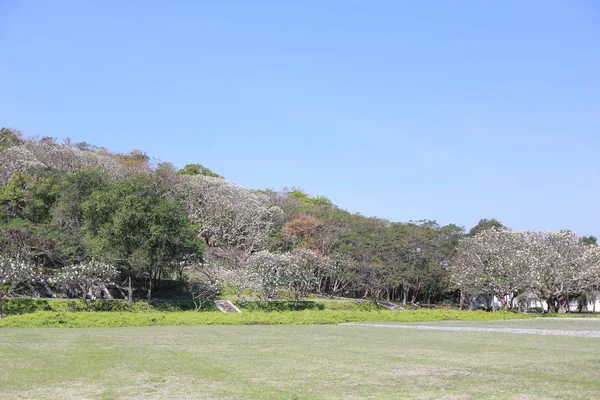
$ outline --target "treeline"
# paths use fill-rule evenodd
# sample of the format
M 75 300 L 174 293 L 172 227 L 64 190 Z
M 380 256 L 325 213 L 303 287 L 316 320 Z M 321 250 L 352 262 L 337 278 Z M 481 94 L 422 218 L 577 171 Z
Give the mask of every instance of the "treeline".
M 458 301 L 463 291 L 452 280 L 451 263 L 456 259 L 458 243 L 464 238 L 502 225 L 497 220 L 483 220 L 469 232 L 454 224 L 442 226 L 434 221 L 391 222 L 350 213 L 337 207 L 324 197 L 311 197 L 300 190 L 250 190 L 234 184 L 200 164 L 192 164 L 178 170 L 170 163 L 153 161 L 140 150 L 121 155 L 87 143 L 58 142 L 54 138 L 26 139 L 17 130 L 2 128 L 0 132 L 0 262 L 0 278 L 9 283 L 0 287 L 0 294 L 51 296 L 57 291 L 86 299 L 115 296 L 144 297 L 150 301 L 158 294 L 163 297 L 186 293 L 196 302 L 198 308 L 226 286 L 242 301 L 252 295 L 264 301 L 285 297 L 297 301 L 310 293 L 427 303 Z
M 600 289 L 600 247 L 594 237 L 579 238 L 571 231 L 545 232 L 517 232 L 506 229 L 488 229 L 463 240 L 459 243 L 456 256 L 448 269 L 452 288 L 460 289 L 461 303 L 482 295 L 490 299 L 494 296 L 504 308 L 523 310 L 527 296 L 535 295 L 537 299 L 544 299 L 550 312 L 569 313 L 571 300 L 576 300 L 580 310 L 590 302 L 595 305 L 597 294 Z

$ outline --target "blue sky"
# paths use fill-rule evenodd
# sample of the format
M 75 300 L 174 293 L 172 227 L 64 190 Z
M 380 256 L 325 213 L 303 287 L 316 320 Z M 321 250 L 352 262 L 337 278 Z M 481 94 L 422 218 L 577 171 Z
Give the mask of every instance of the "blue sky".
M 593 1 L 296 1 L 54 1 L 0 0 L 0 88 L 0 125 L 18 128 L 27 135 L 69 137 L 125 152 L 135 147 L 178 166 L 198 162 L 245 186 L 255 188 L 301 187 L 312 195 L 324 195 L 348 211 L 400 221 L 430 219 L 471 227 L 481 218 L 495 217 L 514 229 L 572 229 L 581 234 L 600 234 L 600 3 Z

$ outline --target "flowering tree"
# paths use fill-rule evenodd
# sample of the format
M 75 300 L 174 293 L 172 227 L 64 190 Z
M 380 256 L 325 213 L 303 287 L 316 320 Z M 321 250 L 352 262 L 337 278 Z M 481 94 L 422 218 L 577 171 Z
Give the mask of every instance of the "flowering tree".
M 39 270 L 35 265 L 24 261 L 18 258 L 11 258 L 0 254 L 0 315 L 2 315 L 2 304 L 5 297 L 13 295 L 21 288 L 24 286 L 31 286 L 32 283 L 40 279 Z
M 191 221 L 199 227 L 199 234 L 210 248 L 217 248 L 215 255 L 228 261 L 233 268 L 238 268 L 240 261 L 244 262 L 251 253 L 262 249 L 275 221 L 280 217 L 282 211 L 277 207 L 269 207 L 266 198 L 262 195 L 220 178 L 197 175 L 180 175 L 175 191 L 186 197 L 188 214 Z
M 258 292 L 260 288 L 257 272 L 253 269 L 249 268 L 241 268 L 236 270 L 226 269 L 221 271 L 220 279 L 223 284 L 228 285 L 233 292 L 238 303 L 243 303 L 249 299 L 249 294 L 254 291 Z
M 324 272 L 323 267 L 326 262 L 324 258 L 314 252 L 304 249 L 296 249 L 290 253 L 282 254 L 282 258 L 284 281 L 287 287 L 288 295 L 290 299 L 297 303 L 301 299 L 306 298 L 308 294 L 315 290 L 319 281 L 319 276 Z
M 449 268 L 450 278 L 453 287 L 469 297 L 479 295 L 495 296 L 502 302 L 510 306 L 517 295 L 530 291 L 546 301 L 551 312 L 565 313 L 569 311 L 569 300 L 582 293 L 591 290 L 600 283 L 600 251 L 594 246 L 584 244 L 574 233 L 569 231 L 547 232 L 515 232 L 505 229 L 487 229 L 473 236 L 465 238 L 459 243 L 456 256 Z
M 263 304 L 277 296 L 277 292 L 285 288 L 287 282 L 285 272 L 286 262 L 285 258 L 282 254 L 265 251 L 260 251 L 249 257 L 248 264 L 248 268 L 255 271 L 259 298 Z
M 6 184 L 16 172 L 26 172 L 36 168 L 49 168 L 69 172 L 74 172 L 83 169 L 101 169 L 107 172 L 110 176 L 114 178 L 122 176 L 126 172 L 120 162 L 114 157 L 107 153 L 92 151 L 83 151 L 69 146 L 46 142 L 38 142 L 28 141 L 21 145 L 12 147 L 4 151 L 0 152 L 0 184 Z
M 530 273 L 531 289 L 540 297 L 545 299 L 551 312 L 565 313 L 569 311 L 569 299 L 584 290 L 589 285 L 585 275 L 590 275 L 592 257 L 586 257 L 585 247 L 574 233 L 569 231 L 560 231 L 556 232 L 527 232 L 529 249 L 531 253 L 531 266 Z
M 219 292 L 221 284 L 222 267 L 218 263 L 208 261 L 200 262 L 193 259 L 197 257 L 190 257 L 190 262 L 187 267 L 188 270 L 191 274 L 191 279 L 187 284 L 188 290 L 192 298 L 196 311 L 201 310 L 204 305 L 215 297 Z
M 350 256 L 343 254 L 334 254 L 326 259 L 325 266 L 324 264 L 325 273 L 319 276 L 320 280 L 319 291 L 323 293 L 328 289 L 329 293 L 335 296 L 345 291 L 355 278 L 357 271 L 357 264 Z
M 323 269 L 326 260 L 318 254 L 304 249 L 298 249 L 288 253 L 274 253 L 266 251 L 261 251 L 254 254 L 248 259 L 248 269 L 254 272 L 256 279 L 259 296 L 263 304 L 269 300 L 276 298 L 279 291 L 285 291 L 290 300 L 297 302 L 316 289 L 319 280 L 318 275 Z
M 305 215 L 301 215 L 286 223 L 283 227 L 281 231 L 291 242 L 295 246 L 299 246 L 308 249 L 316 250 L 319 248 L 317 234 L 321 224 L 316 218 Z
M 62 269 L 56 277 L 56 282 L 68 295 L 82 299 L 87 303 L 89 307 L 94 300 L 105 295 L 110 298 L 111 297 L 106 287 L 107 285 L 114 284 L 114 280 L 118 277 L 118 271 L 114 266 L 94 261 L 83 264 L 68 266 Z
M 462 297 L 466 296 L 470 298 L 477 295 L 494 296 L 502 303 L 510 307 L 517 296 L 527 290 L 530 276 L 530 266 L 532 261 L 528 235 L 521 232 L 515 232 L 505 229 L 486 229 L 473 236 L 464 238 L 459 243 L 456 256 L 449 267 L 451 284 L 455 288 L 460 290 Z
M 588 300 L 591 300 L 593 305 L 593 312 L 596 313 L 596 300 L 598 292 L 600 289 L 600 246 L 594 242 L 590 243 L 582 241 L 582 245 L 584 246 L 584 250 L 582 258 L 582 262 L 585 267 L 582 278 L 586 283 L 584 293 L 590 296 Z M 582 308 L 581 303 L 579 308 Z

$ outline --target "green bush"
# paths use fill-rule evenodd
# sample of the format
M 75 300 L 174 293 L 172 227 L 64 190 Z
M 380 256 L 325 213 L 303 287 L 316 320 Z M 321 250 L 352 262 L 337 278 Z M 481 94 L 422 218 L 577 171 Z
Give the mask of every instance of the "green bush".
M 149 307 L 146 302 L 140 301 L 131 304 L 123 300 L 96 300 L 89 305 L 83 300 L 14 298 L 4 300 L 2 312 L 6 315 L 13 315 L 43 311 L 70 312 L 98 311 L 117 312 L 140 312 L 157 311 L 170 312 L 195 310 L 193 302 L 184 300 L 172 301 L 154 301 Z M 258 311 L 277 312 L 310 310 L 373 311 L 381 308 L 371 302 L 357 302 L 332 300 L 323 301 L 317 300 L 315 301 L 301 301 L 297 303 L 286 301 L 279 301 L 269 302 L 265 305 L 255 301 L 237 304 L 242 310 L 251 312 Z M 203 307 L 203 311 L 217 311 L 216 306 L 211 302 Z
M 255 302 L 236 303 L 236 305 L 244 311 L 248 311 L 252 312 L 257 311 L 278 312 L 291 311 L 316 310 L 358 311 L 372 311 L 384 309 L 380 306 L 372 302 L 357 302 L 341 300 L 317 300 L 313 301 L 301 301 L 297 302 L 287 301 L 271 301 L 266 304 Z
M 496 320 L 529 318 L 530 316 L 505 312 L 497 312 L 493 313 L 477 311 L 439 310 L 393 311 L 388 310 L 366 311 L 304 310 L 293 312 L 270 312 L 260 311 L 237 313 L 205 312 L 155 312 L 151 311 L 135 313 L 129 312 L 63 312 L 41 311 L 26 314 L 10 316 L 0 320 L 0 327 L 26 328 L 41 327 L 67 327 L 71 328 L 88 327 L 149 326 L 158 325 L 183 325 L 206 324 L 233 325 L 276 325 L 333 324 L 349 322 L 417 322 L 451 320 Z
M 4 315 L 13 315 L 29 313 L 40 311 L 71 312 L 95 311 L 102 312 L 137 312 L 160 311 L 183 311 L 194 310 L 194 304 L 190 301 L 155 301 L 150 306 L 145 302 L 139 301 L 131 304 L 124 300 L 97 300 L 88 304 L 82 300 L 48 299 L 9 298 L 4 300 L 2 307 Z M 211 304 L 206 307 L 206 310 L 214 310 L 215 306 Z
M 278 312 L 291 311 L 314 310 L 324 310 L 325 306 L 322 302 L 320 303 L 309 301 L 300 301 L 296 303 L 287 301 L 271 301 L 264 304 L 257 302 L 248 302 L 237 304 L 244 311 L 254 312 L 255 311 Z

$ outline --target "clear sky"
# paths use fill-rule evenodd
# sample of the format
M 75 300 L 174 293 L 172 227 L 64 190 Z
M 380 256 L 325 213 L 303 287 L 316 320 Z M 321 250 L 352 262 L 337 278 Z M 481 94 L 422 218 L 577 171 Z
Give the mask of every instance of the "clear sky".
M 66 137 L 124 151 L 137 148 L 178 166 L 199 162 L 234 181 L 251 188 L 300 187 L 312 195 L 324 195 L 346 210 L 397 221 L 429 219 L 471 227 L 481 218 L 495 217 L 514 229 L 572 229 L 581 234 L 600 234 L 600 1 L 348 1 L 50 1 L 0 0 L 0 125 L 17 128 L 27 135 Z

